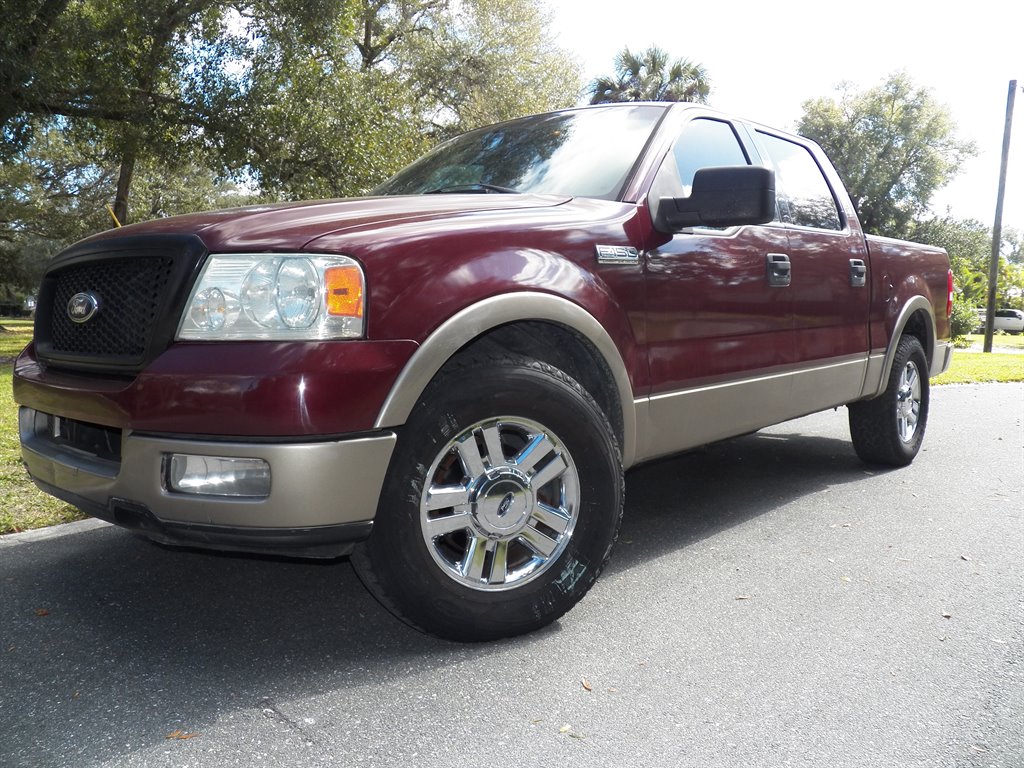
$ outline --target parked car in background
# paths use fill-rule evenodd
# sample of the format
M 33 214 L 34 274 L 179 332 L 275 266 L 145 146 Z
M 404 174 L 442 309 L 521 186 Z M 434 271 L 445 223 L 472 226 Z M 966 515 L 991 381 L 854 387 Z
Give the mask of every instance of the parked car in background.
M 995 312 L 994 321 L 994 330 L 1000 330 L 1012 333 L 1019 333 L 1024 332 L 1024 311 L 1013 309 L 1000 309 Z

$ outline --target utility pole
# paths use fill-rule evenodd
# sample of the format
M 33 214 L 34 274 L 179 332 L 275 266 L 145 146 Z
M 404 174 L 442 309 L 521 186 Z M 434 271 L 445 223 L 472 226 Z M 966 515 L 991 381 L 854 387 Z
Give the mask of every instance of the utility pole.
M 1000 172 L 995 217 L 992 235 L 992 255 L 990 261 L 985 332 L 983 352 L 991 353 L 993 340 L 997 285 L 999 273 L 1002 219 L 1013 113 L 1017 83 L 1016 79 L 1009 82 Z

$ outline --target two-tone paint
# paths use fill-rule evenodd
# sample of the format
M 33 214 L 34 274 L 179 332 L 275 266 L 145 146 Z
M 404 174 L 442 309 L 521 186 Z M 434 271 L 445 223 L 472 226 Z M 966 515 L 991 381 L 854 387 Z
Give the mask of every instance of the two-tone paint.
M 41 486 L 101 516 L 117 499 L 121 509 L 143 508 L 158 524 L 146 533 L 158 539 L 255 550 L 258 531 L 290 530 L 298 541 L 318 530 L 355 524 L 365 536 L 395 441 L 426 386 L 456 353 L 474 343 L 526 346 L 579 379 L 605 409 L 616 431 L 625 466 L 877 394 L 883 389 L 899 337 L 906 331 L 921 337 L 933 375 L 948 366 L 947 259 L 941 251 L 863 235 L 855 211 L 835 172 L 818 148 L 803 140 L 823 169 L 842 216 L 842 231 L 825 233 L 781 224 L 664 233 L 653 227 L 649 190 L 660 165 L 683 125 L 699 116 L 731 121 L 753 163 L 760 162 L 757 126 L 689 105 L 675 105 L 667 113 L 617 201 L 530 195 L 449 195 L 361 199 L 247 208 L 154 221 L 99 235 L 77 246 L 75 252 L 107 250 L 126 236 L 195 236 L 207 253 L 298 252 L 347 255 L 362 264 L 367 284 L 366 339 L 312 342 L 175 342 L 133 376 L 115 377 L 43 366 L 30 345 L 15 364 L 14 396 L 21 405 L 25 462 Z M 265 457 L 291 474 L 265 502 L 179 498 L 160 484 L 160 457 L 172 451 L 208 450 L 214 443 L 223 455 Z M 48 447 L 39 414 L 56 415 L 123 431 L 123 464 L 98 473 L 95 461 Z M 768 254 L 786 254 L 793 274 L 789 286 L 774 286 L 769 279 Z M 853 260 L 864 265 L 862 285 L 850 277 Z

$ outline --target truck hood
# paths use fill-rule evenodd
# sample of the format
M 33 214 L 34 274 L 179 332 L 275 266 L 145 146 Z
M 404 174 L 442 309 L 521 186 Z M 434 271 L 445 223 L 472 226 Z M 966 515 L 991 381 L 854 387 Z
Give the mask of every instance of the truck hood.
M 311 241 L 329 234 L 420 220 L 427 222 L 441 218 L 475 213 L 550 207 L 563 204 L 572 198 L 543 195 L 519 194 L 444 194 L 343 199 L 244 207 L 153 220 L 103 232 L 84 241 L 91 243 L 124 235 L 173 234 L 196 234 L 211 252 L 275 251 L 300 250 Z

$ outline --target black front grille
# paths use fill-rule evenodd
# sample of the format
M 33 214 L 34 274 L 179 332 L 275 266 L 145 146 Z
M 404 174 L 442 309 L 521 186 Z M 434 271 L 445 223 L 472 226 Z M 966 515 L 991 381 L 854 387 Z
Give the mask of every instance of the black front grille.
M 41 287 L 36 313 L 35 339 L 38 358 L 47 365 L 75 370 L 130 374 L 140 370 L 171 343 L 187 296 L 206 251 L 198 237 L 187 235 L 152 235 L 111 239 L 73 247 L 60 255 L 52 262 Z M 72 303 L 88 308 L 73 319 Z
M 57 274 L 52 311 L 52 352 L 59 354 L 98 357 L 138 357 L 144 354 L 149 345 L 157 321 L 162 297 L 167 290 L 173 269 L 173 259 L 142 257 L 116 259 L 73 265 Z M 91 319 L 83 323 L 72 322 L 67 309 L 72 298 L 80 293 L 90 294 L 98 300 L 98 309 Z

